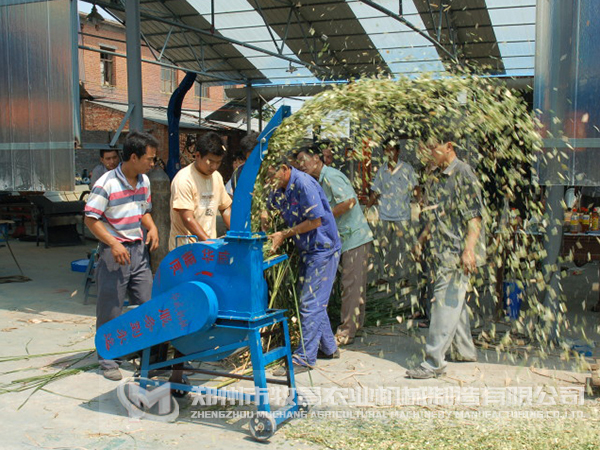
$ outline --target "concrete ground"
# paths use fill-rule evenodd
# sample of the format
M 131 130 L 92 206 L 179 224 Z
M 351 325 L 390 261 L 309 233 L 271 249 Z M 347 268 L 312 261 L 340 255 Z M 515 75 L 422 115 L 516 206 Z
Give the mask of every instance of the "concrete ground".
M 11 381 L 39 375 L 56 374 L 94 349 L 95 303 L 83 305 L 83 274 L 70 271 L 70 261 L 86 257 L 86 252 L 96 246 L 90 242 L 83 246 L 44 249 L 32 243 L 12 241 L 11 246 L 25 273 L 32 282 L 0 284 L 0 406 L 3 416 L 0 426 L 3 449 L 43 448 L 48 449 L 76 448 L 91 449 L 145 449 L 177 447 L 181 449 L 216 448 L 264 448 L 264 444 L 253 441 L 249 436 L 247 420 L 195 419 L 192 412 L 199 408 L 182 399 L 178 419 L 173 423 L 130 419 L 115 395 L 118 383 L 105 380 L 95 369 L 57 380 L 37 391 L 3 392 L 22 385 Z M 366 335 L 341 350 L 341 359 L 318 362 L 317 370 L 297 376 L 298 386 L 308 393 L 320 388 L 436 387 L 563 386 L 581 386 L 588 374 L 577 371 L 577 362 L 554 352 L 544 359 L 532 356 L 514 358 L 494 350 L 481 351 L 478 363 L 449 363 L 447 375 L 438 379 L 421 381 L 405 379 L 405 369 L 420 362 L 426 331 L 404 322 L 393 325 L 367 328 Z M 585 311 L 598 297 L 598 265 L 589 265 L 581 269 L 571 268 L 563 286 L 568 297 L 569 339 L 581 338 L 583 328 L 588 338 L 600 344 L 599 314 Z M 313 445 L 286 439 L 285 428 L 295 426 L 293 421 L 283 426 L 270 441 L 271 448 L 319 448 Z M 0 249 L 0 276 L 19 274 L 5 246 Z M 91 354 L 77 363 L 75 367 L 96 363 L 95 355 Z M 39 354 L 56 353 L 48 356 L 14 360 L 8 357 Z M 123 367 L 124 375 L 131 375 L 134 368 L 127 362 Z M 497 329 L 508 329 L 508 325 L 499 323 Z M 600 357 L 600 352 L 595 347 L 593 356 Z M 483 329 L 489 328 L 490 323 L 482 323 Z

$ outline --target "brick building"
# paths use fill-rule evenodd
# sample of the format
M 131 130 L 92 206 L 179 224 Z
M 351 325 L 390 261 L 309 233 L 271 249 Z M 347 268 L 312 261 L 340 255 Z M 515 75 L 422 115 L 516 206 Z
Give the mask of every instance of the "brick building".
M 101 98 L 105 101 L 127 103 L 127 80 L 126 59 L 112 54 L 80 50 L 80 80 L 88 93 L 95 98 Z M 145 106 L 167 106 L 171 95 L 185 74 L 181 71 L 162 67 L 153 64 L 142 62 L 143 101 Z M 81 14 L 80 19 L 81 28 L 80 45 L 126 55 L 125 28 L 117 22 L 105 21 L 101 22 L 95 26 L 85 20 L 85 16 Z M 201 107 L 202 111 L 214 111 L 227 102 L 223 86 L 209 86 L 196 83 L 194 89 L 189 92 L 183 104 L 183 109 L 197 111 Z M 142 59 L 153 60 L 161 52 L 154 50 L 154 54 L 142 40 Z
M 85 148 L 76 150 L 76 167 L 79 174 L 85 169 L 89 170 L 98 163 L 98 151 L 94 145 L 109 143 L 127 111 L 128 98 L 127 87 L 127 60 L 115 54 L 126 55 L 126 43 L 125 28 L 119 23 L 106 20 L 94 25 L 86 21 L 86 16 L 80 13 L 80 46 L 98 49 L 99 51 L 80 49 L 80 58 L 79 69 L 80 75 L 82 140 Z M 142 61 L 142 86 L 144 110 L 144 129 L 154 134 L 160 142 L 159 157 L 166 162 L 168 154 L 167 108 L 171 95 L 185 75 L 183 71 L 163 67 Z M 196 135 L 210 130 L 219 131 L 228 147 L 235 148 L 244 132 L 224 124 L 208 123 L 199 120 L 200 110 L 203 117 L 227 103 L 224 87 L 195 83 L 193 88 L 188 92 L 183 103 L 180 127 L 180 148 L 182 153 Z M 152 50 L 142 41 L 141 54 L 143 59 L 155 61 L 160 51 Z M 128 123 L 123 131 L 123 137 L 128 130 Z M 226 163 L 224 170 L 224 176 L 228 172 Z

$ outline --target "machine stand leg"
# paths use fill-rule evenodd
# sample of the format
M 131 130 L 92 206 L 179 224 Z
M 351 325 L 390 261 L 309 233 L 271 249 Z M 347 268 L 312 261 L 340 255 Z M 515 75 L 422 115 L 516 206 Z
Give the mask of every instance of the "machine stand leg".
M 151 347 L 143 350 L 141 360 L 140 373 L 140 377 L 143 378 L 148 378 L 149 372 L 149 365 L 150 359 Z
M 265 368 L 260 329 L 254 329 L 250 331 L 248 339 L 251 353 L 251 359 L 253 370 L 254 380 L 255 386 L 256 404 L 258 411 L 270 412 L 270 407 Z
M 281 322 L 282 326 L 282 331 L 284 339 L 284 344 L 286 348 L 286 358 L 287 372 L 288 386 L 291 391 L 290 394 L 294 395 L 294 403 L 297 399 L 297 392 L 295 386 L 295 377 L 293 369 L 293 361 L 291 349 L 291 343 L 290 341 L 288 324 L 286 318 Z

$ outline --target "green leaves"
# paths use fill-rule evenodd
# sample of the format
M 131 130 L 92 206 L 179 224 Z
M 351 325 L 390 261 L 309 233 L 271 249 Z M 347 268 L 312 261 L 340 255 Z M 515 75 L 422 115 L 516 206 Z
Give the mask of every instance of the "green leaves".
M 541 233 L 545 231 L 544 212 L 537 180 L 536 164 L 545 156 L 541 154 L 540 124 L 518 92 L 510 90 L 498 79 L 483 78 L 469 72 L 456 75 L 447 74 L 442 77 L 425 74 L 417 78 L 388 79 L 384 77 L 364 78 L 326 90 L 306 102 L 301 110 L 285 120 L 271 138 L 269 153 L 263 166 L 255 195 L 255 212 L 263 208 L 268 191 L 264 187 L 265 171 L 282 157 L 297 149 L 314 134 L 319 138 L 329 138 L 334 148 L 334 153 L 345 159 L 363 163 L 359 172 L 367 178 L 362 180 L 357 176 L 353 185 L 369 185 L 375 169 L 385 162 L 377 153 L 386 137 L 408 137 L 400 159 L 411 159 L 416 169 L 427 164 L 428 153 L 422 145 L 433 139 L 439 141 L 451 136 L 460 157 L 472 166 L 484 188 L 484 201 L 487 207 L 485 229 L 488 240 L 488 266 L 482 269 L 474 280 L 478 292 L 495 292 L 496 272 L 504 271 L 505 279 L 515 279 L 527 284 L 529 280 L 538 280 L 537 289 L 528 289 L 526 301 L 533 305 L 538 303 L 537 295 L 546 284 L 541 264 L 545 254 L 542 240 L 526 234 L 516 234 L 505 218 L 505 202 L 521 204 L 520 225 Z M 545 332 L 536 327 L 524 326 L 536 341 L 545 341 Z M 564 156 L 548 152 L 549 156 L 564 162 Z M 520 319 L 531 322 L 537 320 L 538 315 Z M 554 319 L 563 323 L 560 310 Z M 493 315 L 495 311 L 479 311 L 483 315 Z M 346 137 L 349 119 L 350 135 Z

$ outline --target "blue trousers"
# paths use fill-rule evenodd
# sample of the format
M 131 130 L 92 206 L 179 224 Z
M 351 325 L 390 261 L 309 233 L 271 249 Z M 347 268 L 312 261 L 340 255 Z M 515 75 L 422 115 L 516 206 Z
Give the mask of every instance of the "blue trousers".
M 312 366 L 316 364 L 318 349 L 328 355 L 333 354 L 338 349 L 327 313 L 327 308 L 340 258 L 340 251 L 325 255 L 306 255 L 301 258 L 300 275 L 300 316 L 303 342 L 295 352 L 294 358 L 298 363 Z

